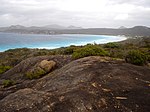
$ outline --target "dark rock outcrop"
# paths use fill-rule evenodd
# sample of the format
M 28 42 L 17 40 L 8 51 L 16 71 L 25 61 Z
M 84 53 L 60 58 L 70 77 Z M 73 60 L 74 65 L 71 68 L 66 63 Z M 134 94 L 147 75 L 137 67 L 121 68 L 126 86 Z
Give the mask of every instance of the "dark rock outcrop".
M 25 80 L 24 74 L 28 71 L 32 69 L 33 69 L 34 66 L 39 64 L 41 61 L 45 60 L 49 61 L 53 61 L 57 63 L 56 67 L 59 68 L 60 68 L 66 64 L 67 64 L 72 61 L 71 56 L 66 56 L 60 55 L 56 56 L 57 55 L 53 56 L 44 56 L 32 57 L 24 60 L 17 65 L 13 68 L 1 75 L 0 74 L 0 79 L 12 79 L 17 81 L 19 80 L 23 81 L 21 80 Z M 43 66 L 45 66 L 44 64 Z
M 146 67 L 135 66 L 130 64 L 124 63 L 123 61 L 115 60 L 110 59 L 112 58 L 91 57 L 87 57 L 72 62 L 66 65 L 61 68 L 56 70 L 40 79 L 36 80 L 32 86 L 29 86 L 7 95 L 6 97 L 1 98 L 0 103 L 0 112 L 17 112 L 15 111 L 24 112 L 149 112 L 150 110 L 149 104 L 150 100 L 150 69 Z

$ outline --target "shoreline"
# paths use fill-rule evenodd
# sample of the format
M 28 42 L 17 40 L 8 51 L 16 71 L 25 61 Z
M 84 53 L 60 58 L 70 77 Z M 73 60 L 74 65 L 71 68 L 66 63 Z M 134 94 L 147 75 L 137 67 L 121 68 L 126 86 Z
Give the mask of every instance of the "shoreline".
M 24 46 L 26 47 L 20 47 L 12 48 L 4 50 L 0 50 L 0 54 L 2 52 L 4 52 L 11 49 L 16 49 L 20 48 L 21 50 L 21 48 L 34 49 L 43 49 L 52 50 L 64 47 L 68 47 L 72 45 L 77 46 L 83 46 L 89 44 L 95 44 L 93 43 L 100 44 L 105 44 L 111 42 L 119 42 L 124 41 L 128 39 L 128 37 L 119 35 L 118 36 L 108 35 L 98 35 L 104 37 L 104 39 L 98 39 L 90 41 L 82 42 L 80 42 L 70 43 L 63 46 L 40 46 L 38 47 L 36 46 L 34 47 L 35 46 L 31 47 Z M 65 36 L 65 35 L 68 36 L 66 35 L 77 36 L 99 36 L 97 35 L 80 34 L 59 34 L 58 37 L 59 35 L 62 36 L 60 35 Z M 106 40 L 105 38 L 106 36 Z
M 119 36 L 107 35 L 99 35 L 100 36 L 106 37 L 106 40 L 105 38 L 103 39 L 98 39 L 90 41 L 73 43 L 70 43 L 63 46 L 43 46 L 35 47 L 37 46 L 33 47 L 35 46 L 31 47 L 20 47 L 12 48 L 4 50 L 0 50 L 0 53 L 4 52 L 11 49 L 19 49 L 23 48 L 32 49 L 44 49 L 51 50 L 58 49 L 64 47 L 68 47 L 72 45 L 77 46 L 83 46 L 89 44 L 95 44 L 93 43 L 100 44 L 105 44 L 111 42 L 118 42 L 127 41 L 125 40 L 129 39 L 129 37 L 118 35 Z M 90 36 L 98 36 L 98 35 L 94 35 L 82 34 L 59 34 L 65 36 L 65 35 L 78 36 L 87 36 L 85 35 Z M 110 39 L 113 38 L 112 40 Z

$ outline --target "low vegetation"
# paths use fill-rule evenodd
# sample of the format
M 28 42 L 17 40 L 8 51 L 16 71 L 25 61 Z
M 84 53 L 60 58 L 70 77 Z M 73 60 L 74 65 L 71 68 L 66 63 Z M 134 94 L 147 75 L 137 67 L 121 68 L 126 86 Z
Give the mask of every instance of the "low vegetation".
M 3 82 L 3 86 L 6 87 L 12 86 L 12 85 L 16 84 L 16 82 L 12 80 L 4 80 Z
M 27 78 L 30 79 L 36 79 L 42 77 L 46 72 L 42 69 L 38 69 L 36 70 L 27 72 L 26 75 Z
M 130 51 L 127 55 L 125 59 L 126 61 L 126 62 L 137 65 L 145 65 L 147 62 L 148 58 L 145 54 L 138 50 L 134 50 Z
M 0 74 L 2 74 L 13 67 L 10 66 L 7 66 L 1 65 L 0 68 Z
M 73 52 L 78 48 L 75 46 L 72 46 L 65 48 L 63 52 L 64 52 L 64 55 L 69 55 L 73 54 Z
M 1 52 L 0 55 L 0 65 L 11 66 L 13 67 L 14 66 L 21 62 L 23 60 L 31 57 L 40 56 L 48 55 L 52 55 L 55 53 L 51 50 L 41 49 L 33 49 L 23 48 L 20 48 L 16 49 L 11 49 L 4 52 Z
M 92 56 L 108 56 L 108 52 L 103 49 L 103 48 L 98 45 L 87 45 L 83 47 L 78 49 L 75 51 L 74 52 L 72 56 L 74 59 L 83 58 L 83 57 Z
M 104 47 L 105 48 L 119 48 L 121 46 L 117 43 L 110 42 L 110 43 L 105 44 Z

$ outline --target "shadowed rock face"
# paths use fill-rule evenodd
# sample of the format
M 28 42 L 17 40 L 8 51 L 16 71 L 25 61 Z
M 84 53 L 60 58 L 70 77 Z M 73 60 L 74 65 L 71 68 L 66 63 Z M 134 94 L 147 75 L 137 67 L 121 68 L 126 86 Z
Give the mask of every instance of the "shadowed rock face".
M 40 79 L 36 80 L 33 85 L 28 87 L 22 88 L 17 91 L 7 95 L 0 100 L 0 112 L 13 112 L 17 111 L 22 112 L 132 112 L 130 111 L 137 112 L 149 112 L 150 110 L 149 104 L 150 100 L 150 69 L 145 67 L 136 66 L 129 64 L 125 63 L 122 61 L 114 61 L 109 58 L 93 57 L 87 57 L 72 62 L 66 65 L 61 68 L 54 71 Z

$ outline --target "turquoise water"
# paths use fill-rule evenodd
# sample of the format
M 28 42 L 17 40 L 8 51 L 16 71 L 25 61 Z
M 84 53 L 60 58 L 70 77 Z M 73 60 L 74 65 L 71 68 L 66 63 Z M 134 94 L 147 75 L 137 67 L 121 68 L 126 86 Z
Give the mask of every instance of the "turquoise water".
M 1 52 L 9 49 L 20 48 L 41 48 L 52 49 L 56 48 L 69 46 L 72 45 L 84 45 L 90 43 L 94 43 L 94 42 L 98 44 L 98 43 L 102 43 L 113 42 L 124 40 L 127 38 L 123 37 L 115 36 L 97 35 L 92 35 L 74 34 L 70 34 L 54 35 L 50 35 L 32 34 L 26 34 L 8 33 L 0 33 L 0 50 Z

